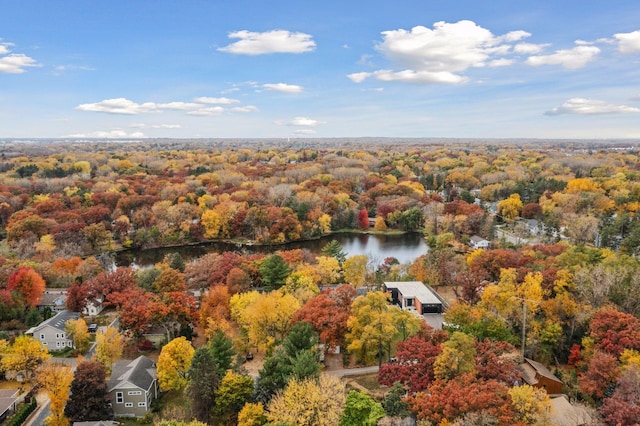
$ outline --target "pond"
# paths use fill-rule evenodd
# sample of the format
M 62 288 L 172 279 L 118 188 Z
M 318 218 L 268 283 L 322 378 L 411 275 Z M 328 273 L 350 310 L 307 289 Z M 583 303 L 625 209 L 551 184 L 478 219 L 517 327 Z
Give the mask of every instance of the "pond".
M 418 233 L 411 233 L 388 235 L 353 233 L 342 233 L 328 236 L 316 240 L 292 242 L 282 245 L 258 246 L 245 246 L 237 244 L 216 242 L 197 245 L 143 250 L 132 250 L 116 253 L 115 260 L 117 266 L 131 266 L 146 267 L 162 261 L 166 254 L 179 253 L 187 262 L 209 253 L 221 253 L 227 251 L 237 251 L 244 254 L 261 253 L 269 254 L 279 250 L 308 249 L 315 255 L 319 255 L 323 247 L 332 240 L 336 240 L 342 245 L 347 257 L 364 254 L 377 264 L 382 263 L 386 257 L 395 257 L 401 263 L 410 263 L 418 257 L 428 252 L 428 247 L 423 236 Z

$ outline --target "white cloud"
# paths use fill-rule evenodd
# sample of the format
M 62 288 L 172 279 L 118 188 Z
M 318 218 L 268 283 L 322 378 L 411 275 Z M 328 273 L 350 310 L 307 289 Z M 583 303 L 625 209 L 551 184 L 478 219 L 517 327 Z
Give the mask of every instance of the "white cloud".
M 163 124 L 149 125 L 142 123 L 136 123 L 129 126 L 129 127 L 133 128 L 148 129 L 179 129 L 183 127 L 179 124 Z
M 217 49 L 220 51 L 234 54 L 257 55 L 275 53 L 301 53 L 313 51 L 316 45 L 311 35 L 298 32 L 294 33 L 284 30 L 276 30 L 259 33 L 243 30 L 230 33 L 228 37 L 232 39 L 239 39 L 239 40 L 227 46 Z
M 110 114 L 115 114 L 136 115 L 142 113 L 151 112 L 157 109 L 157 104 L 150 102 L 139 104 L 125 98 L 113 98 L 94 103 L 82 104 L 77 106 L 76 109 L 83 111 L 98 112 L 102 112 Z
M 276 121 L 275 124 L 280 125 L 284 125 L 298 127 L 315 127 L 325 123 L 320 121 L 306 117 L 296 117 L 291 120 L 286 122 L 280 121 Z
M 276 83 L 272 84 L 268 83 L 269 84 L 262 84 L 264 88 L 271 91 L 276 91 L 286 93 L 299 93 L 303 91 L 303 87 L 298 85 L 294 85 L 283 83 Z
M 640 53 L 640 30 L 638 30 L 628 33 L 622 33 L 614 34 L 614 38 L 618 41 L 618 50 L 622 53 L 627 54 Z
M 220 98 L 208 97 L 199 97 L 195 99 L 194 100 L 194 101 L 199 103 L 206 104 L 212 104 L 223 105 L 236 104 L 240 102 L 239 100 L 227 98 L 225 97 Z M 238 90 L 240 89 L 236 89 L 234 90 Z
M 496 36 L 473 21 L 464 20 L 454 23 L 436 22 L 432 29 L 419 25 L 409 30 L 401 29 L 381 32 L 384 40 L 376 45 L 376 49 L 391 61 L 398 70 L 380 70 L 368 73 L 364 72 L 347 75 L 354 82 L 359 83 L 370 77 L 383 81 L 396 81 L 423 84 L 457 84 L 466 82 L 469 78 L 461 74 L 471 67 L 504 66 L 514 62 L 509 58 L 503 57 L 509 54 L 514 43 L 530 36 L 528 32 L 519 30 L 510 32 L 501 36 Z
M 155 105 L 159 109 L 167 109 L 172 110 L 189 111 L 196 110 L 202 108 L 202 104 L 198 103 L 174 101 L 175 102 L 163 103 Z
M 244 113 L 253 112 L 258 112 L 259 110 L 258 108 L 252 105 L 246 105 L 248 106 L 236 107 L 232 108 L 231 111 L 236 112 Z
M 584 67 L 589 62 L 595 58 L 600 52 L 600 48 L 593 46 L 579 45 L 571 49 L 557 50 L 555 53 L 547 55 L 532 56 L 527 59 L 525 63 L 532 66 L 551 65 L 560 65 L 567 69 L 575 69 Z
M 618 114 L 631 113 L 640 113 L 640 108 L 619 105 L 609 104 L 603 101 L 580 98 L 571 98 L 560 106 L 556 107 L 549 111 L 545 112 L 545 115 L 559 115 L 566 114 L 589 115 Z
M 224 112 L 224 108 L 219 106 L 215 106 L 217 107 L 210 107 L 202 108 L 190 111 L 187 113 L 188 115 L 201 116 L 213 116 L 218 115 Z
M 85 133 L 80 133 L 64 136 L 70 138 L 107 138 L 111 139 L 128 138 L 143 138 L 147 137 L 141 132 L 126 133 L 126 131 L 119 129 L 115 129 L 108 131 L 96 131 Z
M 542 44 L 522 43 L 517 43 L 513 48 L 513 52 L 521 54 L 536 54 L 541 52 L 545 47 L 549 46 L 549 44 Z
M 25 72 L 27 67 L 37 67 L 41 66 L 36 60 L 24 54 L 12 53 L 10 48 L 15 44 L 8 42 L 0 42 L 0 73 L 13 74 L 20 74 Z
M 493 67 L 499 67 L 512 65 L 514 62 L 514 60 L 505 58 L 500 58 L 489 62 L 488 66 Z

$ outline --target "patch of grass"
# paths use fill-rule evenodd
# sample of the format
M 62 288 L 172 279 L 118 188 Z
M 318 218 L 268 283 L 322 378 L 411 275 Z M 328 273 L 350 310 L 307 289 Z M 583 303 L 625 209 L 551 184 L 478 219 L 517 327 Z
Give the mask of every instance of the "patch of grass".
M 382 385 L 378 384 L 378 377 L 377 373 L 373 373 L 375 374 L 371 374 L 353 377 L 352 380 L 368 390 L 373 392 L 378 391 L 382 389 Z

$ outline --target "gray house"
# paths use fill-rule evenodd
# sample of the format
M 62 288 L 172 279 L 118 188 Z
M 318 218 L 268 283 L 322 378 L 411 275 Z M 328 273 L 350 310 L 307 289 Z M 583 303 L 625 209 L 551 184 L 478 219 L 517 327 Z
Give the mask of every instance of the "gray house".
M 59 312 L 54 316 L 44 321 L 38 325 L 27 330 L 25 334 L 32 336 L 43 344 L 47 349 L 51 351 L 61 350 L 67 347 L 73 347 L 73 342 L 66 336 L 65 329 L 66 322 L 72 319 L 78 319 L 80 315 L 78 313 L 67 310 Z
M 66 310 L 67 290 L 46 290 L 42 296 L 38 308 L 42 314 L 48 307 L 53 314 Z
M 158 397 L 157 373 L 155 364 L 149 357 L 141 356 L 132 361 L 119 361 L 113 364 L 111 377 L 107 385 L 107 392 L 115 417 L 135 417 L 139 418 L 144 417 L 150 407 L 152 401 Z

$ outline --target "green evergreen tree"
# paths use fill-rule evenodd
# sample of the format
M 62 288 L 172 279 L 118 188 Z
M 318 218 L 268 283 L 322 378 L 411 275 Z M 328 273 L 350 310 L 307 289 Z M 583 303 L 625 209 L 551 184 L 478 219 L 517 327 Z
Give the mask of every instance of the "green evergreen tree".
M 25 324 L 30 327 L 32 327 L 38 325 L 42 320 L 40 313 L 37 308 L 30 308 L 27 313 L 25 317 Z
M 200 348 L 195 351 L 188 373 L 189 381 L 186 389 L 186 393 L 190 400 L 193 413 L 198 420 L 207 423 L 209 422 L 211 408 L 215 402 L 215 394 L 218 388 L 220 380 L 216 370 L 216 366 L 213 358 L 208 348 Z
M 226 374 L 227 370 L 231 369 L 233 364 L 233 360 L 235 356 L 235 352 L 232 341 L 219 329 L 208 344 L 208 349 L 218 377 L 221 378 Z
M 262 280 L 266 287 L 271 290 L 278 289 L 284 285 L 286 279 L 292 271 L 284 259 L 280 256 L 276 254 L 264 259 L 260 267 L 260 272 L 262 276 Z
M 395 382 L 392 387 L 386 395 L 383 403 L 383 407 L 387 415 L 393 417 L 405 417 L 409 415 L 407 403 L 403 399 L 406 393 L 404 386 L 399 382 Z
M 347 254 L 345 253 L 341 244 L 336 240 L 332 240 L 326 245 L 321 249 L 321 253 L 326 256 L 332 257 L 338 260 L 341 266 L 346 259 Z

